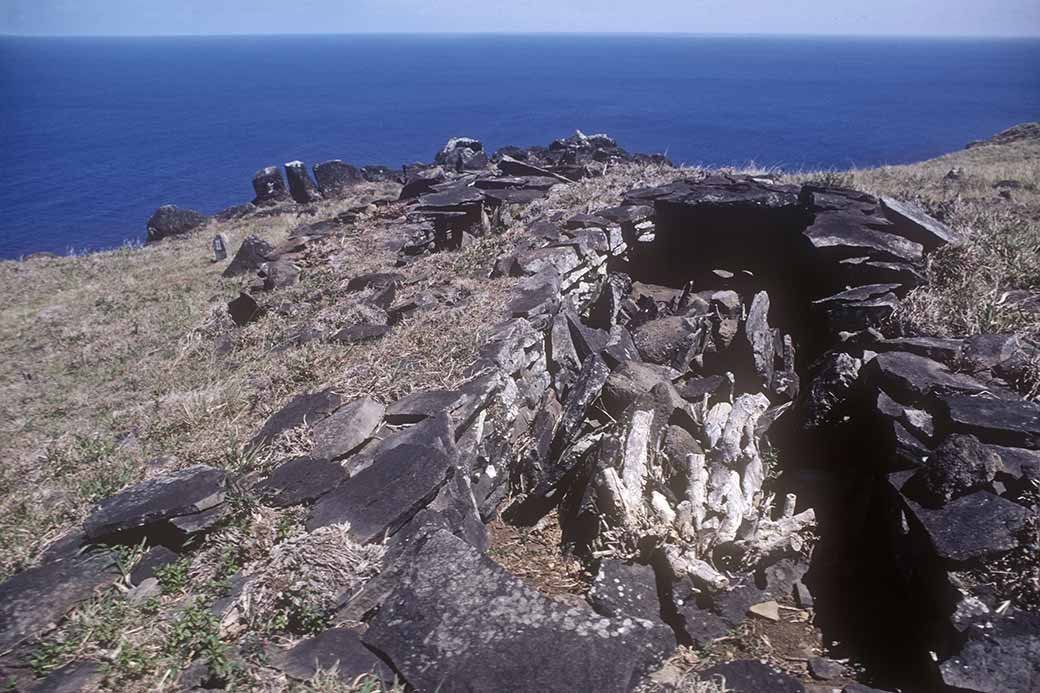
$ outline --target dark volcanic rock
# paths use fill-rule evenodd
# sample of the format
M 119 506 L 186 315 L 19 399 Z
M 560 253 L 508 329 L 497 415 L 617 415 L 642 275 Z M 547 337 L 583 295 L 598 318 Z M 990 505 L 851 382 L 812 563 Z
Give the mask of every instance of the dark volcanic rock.
M 804 417 L 803 426 L 807 429 L 817 429 L 834 424 L 839 423 L 844 415 L 843 405 L 847 401 L 860 372 L 861 364 L 860 360 L 844 352 L 828 352 L 814 366 L 815 375 L 811 380 L 803 401 Z
M 331 160 L 317 164 L 312 168 L 319 192 L 326 198 L 333 198 L 343 194 L 364 181 L 362 174 L 356 167 L 347 164 L 340 160 Z
M 510 316 L 516 318 L 520 317 L 531 318 L 555 312 L 560 300 L 560 276 L 551 269 L 519 281 L 514 288 L 513 297 L 507 307 Z
M 1040 680 L 1040 614 L 1019 611 L 1011 617 L 994 618 L 990 616 L 978 617 L 967 630 L 967 639 L 957 655 L 941 663 L 939 667 L 943 683 L 952 690 L 985 693 L 1002 693 L 1014 691 L 1035 691 Z
M 174 205 L 165 205 L 158 208 L 147 223 L 147 242 L 152 243 L 170 237 L 185 235 L 206 223 L 209 218 L 194 210 L 178 208 Z
M 293 678 L 303 681 L 312 680 L 319 669 L 326 672 L 335 669 L 336 676 L 343 682 L 351 686 L 359 677 L 370 675 L 390 687 L 395 683 L 395 674 L 381 659 L 365 646 L 356 632 L 345 628 L 334 628 L 300 641 L 288 651 L 272 658 L 272 666 Z
M 266 503 L 275 507 L 285 507 L 313 501 L 334 489 L 347 477 L 347 473 L 339 463 L 310 457 L 298 457 L 279 464 L 272 472 L 267 479 L 256 485 L 255 490 L 258 496 Z
M 0 653 L 6 652 L 31 637 L 60 621 L 66 612 L 78 603 L 92 596 L 96 590 L 114 583 L 121 576 L 114 554 L 105 551 L 83 554 L 50 563 L 18 573 L 0 584 Z
M 944 393 L 938 396 L 943 409 L 942 425 L 951 431 L 972 434 L 985 443 L 1033 449 L 1040 449 L 1040 404 L 1023 400 L 1008 400 L 948 393 Z
M 713 680 L 724 679 L 726 690 L 733 693 L 805 693 L 805 688 L 797 679 L 782 673 L 759 661 L 739 660 L 716 665 L 705 670 L 701 674 L 702 680 Z
M 885 351 L 895 351 L 906 352 L 937 361 L 948 366 L 958 359 L 963 345 L 963 340 L 932 337 L 905 337 L 880 340 L 871 345 L 871 349 L 878 352 Z
M 832 680 L 842 677 L 845 673 L 845 668 L 841 663 L 831 659 L 823 657 L 810 657 L 808 664 L 810 673 L 812 677 L 818 680 Z
M 404 279 L 403 275 L 396 273 L 368 273 L 370 274 L 360 275 L 349 280 L 347 287 L 347 291 L 361 291 L 368 288 L 379 289 L 390 287 L 398 288 L 403 286 Z
M 843 212 L 824 212 L 817 214 L 812 225 L 805 230 L 804 235 L 814 249 L 830 253 L 838 257 L 854 257 L 866 254 L 890 258 L 898 261 L 917 263 L 923 258 L 923 246 L 898 235 L 881 230 L 892 227 L 887 221 Z
M 458 401 L 461 395 L 458 390 L 440 390 L 417 391 L 398 400 L 389 406 L 386 411 L 386 419 L 389 424 L 395 425 L 416 423 L 447 409 L 448 409 Z
M 285 163 L 285 171 L 290 195 L 298 203 L 305 204 L 321 200 L 322 196 L 314 182 L 312 181 L 304 163 L 299 160 Z
M 346 344 L 353 344 L 360 343 L 377 339 L 383 336 L 389 332 L 391 328 L 387 325 L 358 324 L 343 329 L 334 334 L 331 338 L 334 341 Z
M 293 262 L 286 260 L 277 260 L 265 263 L 261 266 L 258 275 L 263 280 L 263 288 L 267 291 L 293 286 L 299 282 L 300 271 Z
M 297 395 L 270 417 L 250 443 L 249 448 L 254 449 L 269 442 L 283 432 L 306 423 L 312 425 L 336 411 L 342 404 L 342 398 L 329 388 L 315 393 Z
M 933 510 L 908 502 L 909 507 L 923 527 L 938 557 L 950 565 L 971 563 L 1007 552 L 1019 545 L 1016 535 L 1025 528 L 1029 514 L 1027 508 L 985 491 L 980 491 L 954 500 L 938 510 Z
M 634 330 L 633 339 L 638 350 L 644 360 L 654 364 L 670 366 L 680 372 L 684 372 L 689 367 L 691 360 L 701 351 L 698 333 L 687 318 L 672 316 L 652 320 Z
M 929 507 L 939 507 L 972 491 L 991 488 L 998 472 L 1003 470 L 1002 459 L 994 451 L 980 443 L 974 436 L 955 434 L 948 437 L 934 452 L 919 471 L 905 485 L 903 491 Z
M 460 172 L 464 170 L 479 170 L 485 168 L 489 162 L 481 141 L 471 138 L 463 137 L 451 138 L 435 157 L 435 162 L 449 169 Z
M 84 527 L 86 537 L 91 540 L 104 539 L 120 533 L 139 528 L 164 520 L 205 511 L 223 502 L 226 476 L 224 471 L 203 465 L 197 465 L 182 470 L 148 480 L 131 487 L 103 501 L 85 522 Z
M 638 674 L 659 661 L 663 654 L 644 641 L 648 625 L 636 619 L 621 621 L 599 617 L 590 610 L 563 606 L 542 596 L 458 538 L 442 530 L 432 535 L 415 555 L 411 565 L 380 610 L 362 640 L 385 656 L 416 690 L 455 693 L 509 689 L 515 693 L 594 691 L 598 693 L 627 692 L 635 684 Z
M 244 326 L 259 319 L 264 315 L 265 311 L 254 298 L 247 293 L 241 292 L 239 296 L 228 303 L 228 311 L 234 323 L 240 327 Z
M 606 411 L 619 418 L 630 405 L 648 393 L 653 387 L 662 382 L 668 383 L 677 372 L 668 367 L 628 360 L 622 363 L 611 372 L 603 388 L 603 405 Z
M 439 167 L 435 167 L 414 172 L 408 176 L 400 193 L 399 198 L 401 200 L 413 199 L 429 193 L 433 192 L 438 184 L 445 182 L 446 178 L 444 171 Z
M 270 206 L 292 200 L 281 172 L 277 167 L 269 166 L 259 171 L 254 175 L 252 183 L 256 198 L 251 202 L 256 206 Z
M 601 563 L 589 593 L 589 600 L 593 608 L 600 614 L 609 618 L 623 618 L 627 616 L 643 619 L 652 623 L 660 620 L 660 605 L 658 599 L 655 572 L 651 566 L 628 563 L 615 559 L 605 559 Z
M 883 389 L 896 399 L 906 404 L 915 404 L 922 401 L 933 391 L 942 389 L 966 392 L 982 392 L 988 390 L 987 386 L 965 375 L 953 373 L 943 365 L 929 359 L 909 353 L 892 351 L 879 354 L 863 366 L 863 378 L 868 382 Z
M 447 476 L 451 461 L 448 455 L 434 448 L 404 444 L 384 451 L 375 458 L 371 466 L 353 476 L 335 490 L 321 498 L 314 506 L 307 522 L 308 531 L 334 523 L 350 522 L 350 535 L 360 544 L 381 540 L 384 536 L 395 532 L 434 498 Z
M 311 430 L 311 437 L 314 444 L 310 454 L 317 459 L 335 460 L 350 454 L 371 438 L 382 421 L 385 409 L 381 403 L 367 398 L 360 398 L 344 406 L 331 415 L 315 424 Z
M 893 224 L 893 231 L 915 242 L 919 243 L 928 251 L 947 244 L 957 244 L 963 241 L 963 237 L 944 224 L 933 218 L 918 206 L 888 197 L 882 197 L 882 210 L 885 215 Z
M 508 176 L 527 177 L 549 177 L 565 183 L 573 182 L 571 179 L 544 168 L 505 155 L 501 157 L 497 163 L 499 168 L 503 175 Z
M 80 661 L 67 664 L 53 671 L 29 689 L 27 693 L 80 693 L 87 691 L 99 690 L 102 683 L 106 677 L 106 667 L 99 662 L 89 661 Z
M 274 250 L 273 246 L 256 235 L 252 234 L 245 238 L 235 256 L 222 273 L 222 277 L 230 277 L 255 272 L 272 257 Z

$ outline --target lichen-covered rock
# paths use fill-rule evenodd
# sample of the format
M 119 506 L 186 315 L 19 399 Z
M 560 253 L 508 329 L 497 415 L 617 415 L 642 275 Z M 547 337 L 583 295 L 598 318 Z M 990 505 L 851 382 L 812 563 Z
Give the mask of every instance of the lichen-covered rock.
M 362 641 L 384 655 L 416 690 L 449 693 L 501 690 L 505 686 L 517 693 L 538 693 L 586 691 L 628 693 L 641 673 L 658 662 L 667 653 L 655 650 L 645 637 L 652 625 L 638 619 L 610 619 L 596 615 L 589 609 L 563 606 L 542 596 L 458 538 L 443 530 L 434 533 L 416 554 L 410 566 L 378 612 Z
M 937 558 L 948 567 L 976 564 L 981 560 L 1003 554 L 1019 545 L 1018 535 L 1025 528 L 1029 518 L 1029 511 L 1024 507 L 987 491 L 979 491 L 956 499 L 937 509 L 930 509 L 908 501 L 908 507 L 922 527 Z
M 396 675 L 374 652 L 365 647 L 357 633 L 345 628 L 332 628 L 317 635 L 301 640 L 287 651 L 272 656 L 271 666 L 298 680 L 309 681 L 315 677 L 318 671 L 335 671 L 337 678 L 349 686 L 354 684 L 359 677 L 367 676 L 383 682 L 388 688 L 395 683 Z
M 297 457 L 283 462 L 276 467 L 267 478 L 254 487 L 255 492 L 266 503 L 275 507 L 286 507 L 315 500 L 336 488 L 347 476 L 346 470 L 338 463 L 319 458 L 305 457 Z
M 310 431 L 313 444 L 310 455 L 318 459 L 337 460 L 355 451 L 371 438 L 383 419 L 385 408 L 381 403 L 367 398 L 360 398 L 345 405 L 330 416 L 315 423 Z

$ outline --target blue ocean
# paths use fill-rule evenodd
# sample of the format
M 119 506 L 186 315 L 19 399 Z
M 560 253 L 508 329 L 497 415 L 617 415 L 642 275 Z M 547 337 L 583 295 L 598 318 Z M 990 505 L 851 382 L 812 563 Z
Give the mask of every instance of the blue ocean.
M 155 38 L 0 38 L 0 257 L 11 258 L 37 251 L 81 252 L 144 239 L 146 218 L 161 204 L 172 203 L 210 213 L 252 198 L 251 177 L 261 167 L 300 158 L 308 163 L 335 158 L 358 164 L 429 161 L 444 141 L 457 134 L 480 138 L 489 148 L 543 144 L 576 130 L 609 133 L 630 151 L 665 152 L 677 163 L 723 165 L 754 161 L 787 169 L 860 166 L 907 162 L 939 155 L 1023 121 L 1040 119 L 1040 40 L 979 40 L 670 36 L 504 36 L 354 36 Z

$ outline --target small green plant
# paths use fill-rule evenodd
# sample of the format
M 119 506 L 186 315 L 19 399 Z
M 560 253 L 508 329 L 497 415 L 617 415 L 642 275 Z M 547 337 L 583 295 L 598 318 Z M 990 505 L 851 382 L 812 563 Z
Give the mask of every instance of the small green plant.
M 274 613 L 268 625 L 270 633 L 291 633 L 301 635 L 315 634 L 325 629 L 329 623 L 329 606 L 315 599 L 313 595 L 302 589 L 292 588 L 281 593 L 275 605 Z
M 220 638 L 218 618 L 202 603 L 196 600 L 182 612 L 174 623 L 167 638 L 165 649 L 167 654 L 181 662 L 189 662 L 200 656 L 204 658 L 212 675 L 224 681 L 234 678 L 237 674 L 237 665 L 230 659 L 228 648 Z
M 163 594 L 169 595 L 182 593 L 187 590 L 189 579 L 189 570 L 191 563 L 190 558 L 183 558 L 173 562 L 159 567 L 155 569 L 155 575 L 159 582 Z

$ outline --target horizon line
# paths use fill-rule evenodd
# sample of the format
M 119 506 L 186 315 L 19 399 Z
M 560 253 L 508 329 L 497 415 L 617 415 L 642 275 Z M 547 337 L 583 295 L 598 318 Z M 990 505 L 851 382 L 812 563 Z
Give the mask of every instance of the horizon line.
M 656 37 L 679 38 L 802 38 L 868 39 L 984 40 L 1040 40 L 1040 33 L 1030 34 L 905 34 L 832 33 L 814 32 L 807 33 L 779 32 L 764 33 L 760 32 L 737 33 L 733 32 L 600 31 L 455 31 L 405 32 L 383 31 L 356 31 L 352 32 L 264 32 L 200 33 L 148 33 L 78 34 L 74 33 L 54 34 L 17 34 L 0 32 L 0 38 L 233 38 L 256 37 L 374 37 L 378 36 L 429 37 L 560 36 Z

